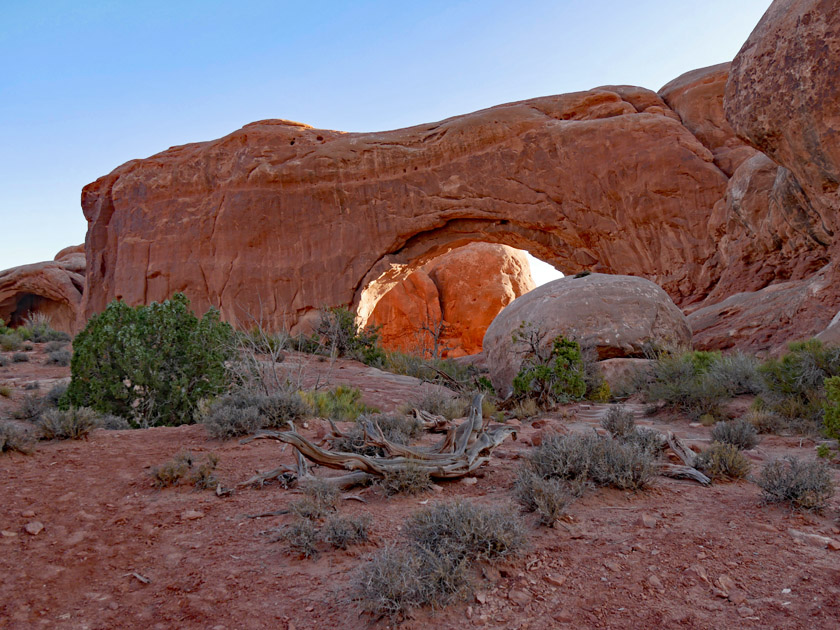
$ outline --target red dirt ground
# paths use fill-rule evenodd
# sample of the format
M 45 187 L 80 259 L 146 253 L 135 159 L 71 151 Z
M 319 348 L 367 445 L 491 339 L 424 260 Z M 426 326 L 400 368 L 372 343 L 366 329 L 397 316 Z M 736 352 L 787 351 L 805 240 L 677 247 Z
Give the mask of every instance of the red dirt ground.
M 260 471 L 293 462 L 292 450 L 271 442 L 208 441 L 202 426 L 126 431 L 96 430 L 88 441 L 40 443 L 33 455 L 1 454 L 2 511 L 0 515 L 0 629 L 108 629 L 112 628 L 309 629 L 388 627 L 388 622 L 361 617 L 352 596 L 355 572 L 368 553 L 398 540 L 404 519 L 423 504 L 458 497 L 494 505 L 510 503 L 513 474 L 535 435 L 548 430 L 589 430 L 604 407 L 580 405 L 524 426 L 517 442 L 507 441 L 473 483 L 441 482 L 442 491 L 423 496 L 387 498 L 370 488 L 353 493 L 367 502 L 343 501 L 338 509 L 346 514 L 368 513 L 375 519 L 370 543 L 344 552 L 325 549 L 314 561 L 290 555 L 283 543 L 272 543 L 267 532 L 290 521 L 290 515 L 248 520 L 244 515 L 282 508 L 297 495 L 276 485 L 243 489 L 226 498 L 185 486 L 156 491 L 148 471 L 185 448 L 196 454 L 214 452 L 220 459 L 217 476 L 227 488 Z M 790 530 L 840 539 L 840 496 L 820 515 L 794 513 L 781 506 L 761 506 L 759 487 L 748 481 L 702 487 L 692 482 L 659 478 L 651 490 L 639 493 L 594 489 L 571 506 L 569 519 L 554 529 L 540 528 L 526 515 L 531 544 L 525 553 L 478 576 L 475 596 L 439 611 L 420 610 L 400 626 L 405 629 L 470 627 L 538 629 L 549 628 L 840 628 L 840 553 Z M 24 393 L 23 384 L 37 380 L 43 383 L 69 375 L 69 369 L 43 366 L 44 355 L 36 351 L 31 362 L 0 368 L 0 383 L 14 386 L 12 399 L 0 399 L 0 418 L 7 418 Z M 341 362 L 342 379 L 378 393 L 367 399 L 384 410 L 418 391 L 410 381 L 382 379 L 353 362 Z M 756 465 L 784 454 L 814 458 L 813 441 L 768 436 L 750 455 Z M 679 420 L 669 424 L 657 419 L 648 423 L 673 430 L 697 446 L 708 440 L 708 430 Z M 313 437 L 325 424 L 316 419 L 300 432 Z M 24 529 L 35 520 L 45 528 L 34 536 Z

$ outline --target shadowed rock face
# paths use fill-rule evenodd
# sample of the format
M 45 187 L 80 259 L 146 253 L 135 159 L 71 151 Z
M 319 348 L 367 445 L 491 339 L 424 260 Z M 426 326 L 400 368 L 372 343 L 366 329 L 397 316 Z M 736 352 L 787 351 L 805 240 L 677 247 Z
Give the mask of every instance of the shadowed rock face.
M 0 272 L 0 317 L 8 324 L 15 326 L 21 325 L 26 317 L 33 313 L 41 313 L 50 317 L 52 328 L 69 333 L 75 332 L 80 313 L 85 269 L 85 258 L 82 245 L 63 249 L 57 256 L 55 260 L 16 267 Z

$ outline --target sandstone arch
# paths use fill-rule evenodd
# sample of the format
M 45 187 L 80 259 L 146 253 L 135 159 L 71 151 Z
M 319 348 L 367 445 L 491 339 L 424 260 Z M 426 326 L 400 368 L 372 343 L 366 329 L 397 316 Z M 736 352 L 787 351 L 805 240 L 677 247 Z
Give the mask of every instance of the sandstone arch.
M 278 326 L 302 323 L 320 306 L 358 303 L 362 314 L 370 309 L 363 293 L 370 284 L 382 290 L 418 265 L 446 249 L 477 240 L 501 243 L 523 249 L 569 272 L 583 268 L 645 276 L 660 284 L 682 305 L 702 300 L 721 275 L 706 228 L 712 207 L 724 194 L 728 178 L 714 163 L 712 154 L 680 123 L 679 118 L 653 91 L 622 86 L 511 103 L 433 124 L 382 133 L 350 134 L 316 129 L 286 121 L 260 121 L 215 141 L 176 147 L 147 159 L 130 162 L 85 188 L 82 202 L 89 225 L 86 247 L 89 261 L 84 316 L 100 311 L 113 297 L 139 304 L 162 299 L 184 290 L 198 310 L 218 305 L 227 319 L 241 319 L 244 310 L 259 311 L 268 325 Z

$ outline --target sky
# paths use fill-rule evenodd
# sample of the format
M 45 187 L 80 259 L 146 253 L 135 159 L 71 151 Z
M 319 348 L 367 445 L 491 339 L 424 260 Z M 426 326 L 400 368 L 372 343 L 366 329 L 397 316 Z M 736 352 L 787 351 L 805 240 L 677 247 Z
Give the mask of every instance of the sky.
M 62 247 L 83 242 L 87 226 L 80 205 L 81 188 L 129 160 L 146 157 L 175 145 L 218 138 L 256 119 L 283 118 L 343 131 L 380 131 L 434 121 L 507 102 L 613 84 L 638 85 L 656 90 L 685 71 L 733 59 L 771 0 L 706 0 L 697 3 L 668 0 L 550 0 L 348 1 L 84 0 L 0 0 L 0 269 L 53 258 Z

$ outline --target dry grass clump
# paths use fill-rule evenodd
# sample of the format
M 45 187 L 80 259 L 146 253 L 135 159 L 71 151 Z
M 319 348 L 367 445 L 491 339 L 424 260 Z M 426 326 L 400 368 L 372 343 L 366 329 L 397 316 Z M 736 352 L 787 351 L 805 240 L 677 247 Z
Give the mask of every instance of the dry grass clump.
M 744 478 L 749 474 L 751 467 L 750 461 L 740 451 L 735 445 L 719 442 L 713 442 L 711 446 L 695 458 L 694 466 L 716 480 L 726 479 L 730 480 Z
M 735 420 L 717 423 L 711 430 L 711 436 L 713 441 L 726 444 L 730 444 L 740 450 L 749 450 L 755 447 L 759 441 L 757 431 L 754 425 L 744 419 L 740 418 Z
M 764 466 L 757 482 L 763 491 L 763 500 L 767 503 L 786 502 L 796 509 L 820 511 L 826 506 L 828 501 L 834 495 L 834 486 L 829 468 L 825 462 L 819 461 L 806 462 L 791 456 L 780 460 L 773 461 Z
M 101 426 L 100 416 L 95 410 L 83 407 L 72 407 L 66 410 L 50 409 L 41 414 L 38 424 L 42 439 L 79 439 L 86 438 L 95 429 Z
M 0 422 L 0 453 L 16 451 L 21 453 L 28 454 L 33 450 L 33 441 L 27 431 L 11 423 L 5 422 Z
M 290 550 L 295 552 L 306 558 L 311 558 L 317 556 L 317 550 L 316 545 L 319 539 L 319 533 L 312 521 L 306 518 L 300 518 L 278 531 L 273 541 L 284 540 L 289 546 Z
M 339 490 L 333 485 L 322 479 L 314 478 L 306 481 L 302 486 L 304 497 L 290 504 L 289 509 L 292 513 L 304 519 L 316 519 L 321 518 L 331 512 L 335 511 L 340 495 Z
M 754 426 L 758 434 L 781 434 L 787 427 L 787 423 L 780 415 L 772 411 L 765 409 L 750 409 L 743 417 L 744 420 Z
M 9 386 L 3 385 L 4 386 L 0 386 L 0 396 L 7 398 L 11 397 L 13 391 Z
M 470 570 L 475 562 L 497 560 L 517 552 L 525 545 L 526 539 L 522 522 L 512 512 L 484 507 L 464 501 L 454 501 L 429 507 L 411 516 L 405 527 L 406 544 L 385 549 L 371 557 L 360 570 L 356 596 L 363 611 L 377 618 L 386 616 L 394 620 L 409 613 L 412 609 L 423 606 L 441 607 L 458 598 L 465 596 L 470 590 Z
M 404 466 L 387 472 L 377 483 L 387 496 L 391 496 L 399 494 L 417 495 L 427 491 L 433 486 L 432 481 L 428 472 L 415 464 L 409 462 Z
M 574 494 L 567 483 L 555 478 L 544 478 L 527 469 L 520 469 L 514 487 L 514 496 L 527 510 L 537 514 L 540 524 L 552 527 L 557 520 L 564 514 L 567 507 L 575 499 Z
M 71 361 L 72 355 L 68 350 L 60 349 L 54 351 L 48 352 L 48 357 L 46 363 L 52 365 L 56 365 L 64 367 L 69 366 Z
M 321 533 L 322 540 L 327 543 L 338 549 L 346 549 L 350 546 L 367 542 L 369 535 L 369 530 L 371 522 L 371 517 L 367 515 L 363 515 L 359 517 L 350 517 L 334 516 L 328 519 Z
M 62 341 L 51 341 L 44 346 L 44 350 L 46 353 L 50 353 L 58 351 L 64 349 L 68 345 L 69 341 L 66 340 Z
M 612 405 L 600 422 L 601 426 L 609 432 L 614 438 L 619 439 L 625 438 L 635 431 L 635 419 L 634 414 L 623 407 L 619 405 Z
M 197 489 L 214 489 L 219 483 L 213 474 L 220 458 L 213 453 L 209 453 L 200 461 L 187 451 L 181 451 L 170 460 L 161 465 L 152 468 L 150 474 L 156 488 L 160 489 L 176 485 L 186 479 Z
M 362 414 L 376 412 L 361 401 L 361 393 L 359 389 L 344 385 L 340 385 L 332 389 L 320 391 L 315 390 L 302 392 L 300 394 L 311 415 L 318 417 L 327 418 L 337 421 L 354 421 Z
M 463 417 L 468 409 L 469 403 L 465 398 L 453 396 L 437 389 L 429 391 L 416 401 L 413 406 L 414 407 L 432 414 L 442 416 L 450 420 Z
M 540 410 L 537 401 L 532 398 L 525 398 L 515 403 L 512 410 L 514 417 L 520 420 L 524 420 L 536 416 Z

